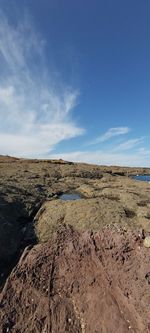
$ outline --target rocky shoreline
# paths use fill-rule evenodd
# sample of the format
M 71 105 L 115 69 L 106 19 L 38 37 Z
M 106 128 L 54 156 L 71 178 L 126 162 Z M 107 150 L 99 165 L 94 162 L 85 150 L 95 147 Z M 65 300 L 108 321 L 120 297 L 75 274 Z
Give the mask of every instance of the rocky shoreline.
M 1 156 L 0 161 L 0 272 L 1 300 L 0 307 L 0 327 L 3 332 L 74 332 L 105 332 L 109 333 L 118 332 L 149 332 L 150 326 L 147 310 L 150 299 L 149 285 L 150 267 L 150 251 L 149 246 L 145 247 L 144 242 L 150 236 L 150 184 L 132 179 L 133 174 L 150 174 L 150 168 L 140 168 L 110 167 L 68 162 L 61 160 L 27 160 Z M 59 197 L 60 193 L 68 193 L 73 192 L 80 194 L 81 199 L 73 201 L 62 201 Z M 101 282 L 106 291 L 106 295 L 101 302 L 98 296 L 102 294 Z M 65 262 L 64 271 L 61 272 L 61 260 Z M 48 285 L 48 294 L 40 289 Z M 101 320 L 98 310 L 92 311 L 92 307 L 101 309 Z M 69 289 L 71 285 L 76 285 L 75 292 Z M 114 324 L 110 331 L 110 315 Z M 23 284 L 28 291 L 20 292 Z M 27 320 L 30 326 L 20 324 Z M 55 252 L 55 241 L 57 245 L 57 251 Z M 124 287 L 120 281 L 124 280 Z M 43 303 L 46 310 L 42 310 Z M 129 286 L 125 281 L 130 281 Z M 33 297 L 28 298 L 33 293 Z

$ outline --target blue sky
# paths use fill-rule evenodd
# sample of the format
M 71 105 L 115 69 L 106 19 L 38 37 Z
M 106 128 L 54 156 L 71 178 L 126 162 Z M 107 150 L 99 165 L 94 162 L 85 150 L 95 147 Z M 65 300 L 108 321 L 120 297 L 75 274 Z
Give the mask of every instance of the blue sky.
M 0 0 L 0 154 L 7 154 L 20 157 L 63 158 L 68 160 L 111 165 L 150 166 L 150 55 L 150 0 L 128 0 L 124 1 L 116 0 L 79 1 L 61 0 Z

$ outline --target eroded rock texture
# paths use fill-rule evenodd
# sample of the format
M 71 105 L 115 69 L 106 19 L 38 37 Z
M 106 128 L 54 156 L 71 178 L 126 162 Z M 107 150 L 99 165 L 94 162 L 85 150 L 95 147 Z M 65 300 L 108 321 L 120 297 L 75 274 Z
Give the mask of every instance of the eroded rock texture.
M 150 174 L 150 169 L 110 167 L 73 163 L 62 161 L 47 161 L 18 159 L 7 157 L 0 157 L 0 287 L 1 291 L 0 302 L 0 332 L 5 333 L 39 332 L 46 333 L 62 333 L 66 332 L 101 333 L 125 332 L 146 333 L 150 331 L 149 305 L 150 301 L 150 249 L 149 245 L 150 229 L 150 183 L 136 181 L 129 176 L 136 174 Z M 75 201 L 63 201 L 58 197 L 61 193 L 79 193 L 82 199 Z
M 124 333 L 129 332 L 140 333 L 149 332 L 150 325 L 149 310 L 150 299 L 148 275 L 150 262 L 147 251 L 144 247 L 142 241 L 137 232 L 118 232 L 110 228 L 105 228 L 95 234 L 91 232 L 80 233 L 76 231 L 71 227 L 62 226 L 51 242 L 35 246 L 31 249 L 26 249 L 19 263 L 10 276 L 1 295 L 1 306 L 0 311 L 1 319 L 0 324 L 2 332 L 52 332 L 54 333 L 59 332 L 63 333 L 68 332 L 81 332 L 94 333 L 98 332 L 115 333 Z

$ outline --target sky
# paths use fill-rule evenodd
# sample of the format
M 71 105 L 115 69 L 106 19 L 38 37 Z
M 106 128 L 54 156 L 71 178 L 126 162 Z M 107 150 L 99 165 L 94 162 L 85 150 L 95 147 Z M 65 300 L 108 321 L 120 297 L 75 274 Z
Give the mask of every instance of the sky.
M 150 0 L 144 0 L 92 0 L 81 1 L 65 0 L 0 0 L 0 154 L 28 158 L 60 158 L 71 161 L 108 165 L 141 166 L 150 167 L 150 18 Z

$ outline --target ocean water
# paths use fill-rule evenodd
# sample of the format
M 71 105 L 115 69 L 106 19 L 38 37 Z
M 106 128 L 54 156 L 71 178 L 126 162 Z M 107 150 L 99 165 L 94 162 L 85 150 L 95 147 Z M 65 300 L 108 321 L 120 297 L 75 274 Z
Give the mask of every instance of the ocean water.
M 66 201 L 67 200 L 77 200 L 81 199 L 81 197 L 79 193 L 64 193 L 60 195 L 59 194 L 59 199 Z
M 133 178 L 137 180 L 142 181 L 150 182 L 150 175 L 137 175 L 133 177 Z

